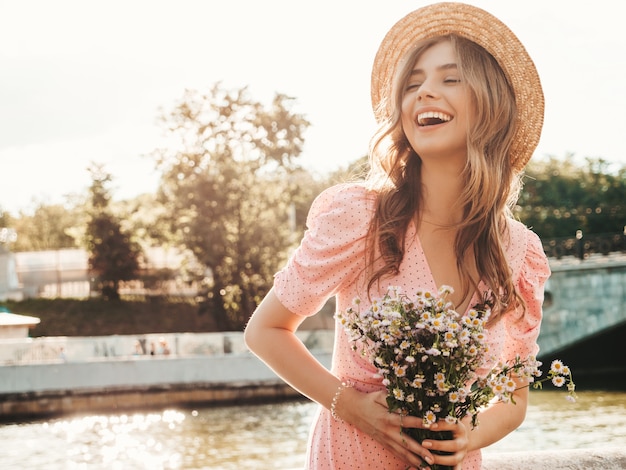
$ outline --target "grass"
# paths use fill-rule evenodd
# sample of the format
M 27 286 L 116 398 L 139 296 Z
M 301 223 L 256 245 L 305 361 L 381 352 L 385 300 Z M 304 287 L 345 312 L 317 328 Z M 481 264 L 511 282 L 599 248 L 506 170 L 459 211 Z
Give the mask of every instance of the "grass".
M 92 336 L 187 332 L 208 332 L 217 331 L 215 322 L 209 314 L 198 315 L 198 305 L 191 301 L 154 298 L 147 300 L 131 300 L 109 301 L 97 298 L 87 299 L 29 299 L 21 301 L 7 301 L 0 304 L 12 313 L 36 317 L 41 320 L 40 324 L 30 330 L 29 337 L 50 336 Z
M 56 336 L 87 336 L 132 335 L 155 333 L 191 333 L 216 332 L 220 331 L 219 324 L 209 311 L 200 315 L 198 303 L 191 299 L 179 297 L 156 296 L 134 298 L 124 297 L 119 301 L 109 301 L 96 297 L 86 299 L 48 298 L 33 298 L 20 301 L 10 301 L 0 302 L 0 316 L 5 309 L 12 313 L 36 317 L 40 319 L 40 323 L 29 331 L 29 337 Z M 334 325 L 333 317 L 335 305 L 331 298 L 318 314 L 308 318 L 300 326 L 300 330 L 332 329 Z

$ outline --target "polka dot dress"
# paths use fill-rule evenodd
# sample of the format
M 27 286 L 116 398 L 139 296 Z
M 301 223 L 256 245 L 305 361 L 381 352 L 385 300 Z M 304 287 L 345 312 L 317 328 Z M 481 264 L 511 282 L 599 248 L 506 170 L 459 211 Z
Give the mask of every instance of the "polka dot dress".
M 336 296 L 337 310 L 346 310 L 356 296 L 361 297 L 363 308 L 367 308 L 365 238 L 374 209 L 374 195 L 360 184 L 345 184 L 332 187 L 320 194 L 312 205 L 307 221 L 308 228 L 301 243 L 286 265 L 275 277 L 274 291 L 283 305 L 291 311 L 300 315 L 309 316 L 318 312 L 330 297 Z M 543 286 L 550 272 L 539 238 L 519 222 L 511 221 L 509 226 L 510 238 L 506 253 L 518 289 L 526 303 L 526 311 L 511 312 L 489 330 L 489 349 L 503 360 L 538 353 L 537 339 L 542 315 Z M 352 426 L 332 418 L 329 411 L 320 407 L 314 420 L 310 434 L 306 468 L 310 470 L 377 469 L 404 469 L 405 465 L 388 452 L 384 447 Z M 377 391 L 384 388 L 378 379 L 374 377 L 375 369 L 351 347 L 341 327 L 336 324 L 334 350 L 331 370 L 338 378 L 351 381 L 359 391 Z M 383 292 L 390 285 L 399 286 L 406 292 L 422 289 L 437 290 L 436 286 L 415 231 L 408 233 L 406 252 L 399 274 L 381 284 Z M 479 470 L 481 463 L 480 450 L 467 455 L 463 463 L 463 470 Z M 484 372 L 488 371 L 495 364 L 484 364 Z M 372 298 L 380 294 L 372 291 Z M 477 297 L 470 304 L 477 304 Z

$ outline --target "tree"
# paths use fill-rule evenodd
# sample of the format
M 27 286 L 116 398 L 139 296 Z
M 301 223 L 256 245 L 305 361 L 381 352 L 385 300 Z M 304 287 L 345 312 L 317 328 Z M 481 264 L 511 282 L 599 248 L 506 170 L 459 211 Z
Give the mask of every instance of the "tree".
M 119 300 L 119 287 L 121 281 L 136 279 L 139 266 L 140 247 L 132 241 L 130 235 L 122 230 L 119 219 L 109 211 L 110 195 L 107 185 L 111 180 L 110 174 L 106 173 L 101 165 L 93 164 L 88 170 L 91 174 L 92 182 L 90 187 L 91 203 L 88 213 L 88 219 L 85 236 L 85 244 L 89 254 L 89 270 L 94 276 L 96 290 L 100 292 L 106 300 Z
M 142 246 L 176 246 L 180 244 L 180 240 L 176 236 L 176 234 L 171 232 L 168 220 L 167 208 L 159 201 L 156 194 L 149 193 L 145 193 L 130 199 L 116 202 L 111 204 L 112 211 L 119 217 L 123 230 L 134 234 L 135 238 L 140 241 Z
M 158 199 L 156 194 L 146 193 L 130 199 L 113 203 L 111 208 L 120 219 L 124 231 L 131 233 L 141 246 L 145 248 L 157 247 L 167 252 L 175 253 L 177 257 L 181 253 L 182 241 L 179 233 L 172 231 L 167 209 Z M 171 267 L 155 267 L 147 256 L 141 271 L 139 279 L 144 288 L 163 293 L 171 281 L 191 283 L 198 277 L 198 264 L 190 250 L 185 250 L 179 265 L 175 268 Z
M 9 249 L 6 247 L 12 245 L 16 242 L 16 233 L 13 227 L 13 220 L 9 213 L 3 211 L 0 206 L 0 253 Z
M 546 160 L 531 161 L 527 168 L 524 188 L 518 202 L 517 214 L 524 223 L 532 227 L 542 238 L 563 237 L 571 237 L 580 229 L 586 234 L 621 233 L 626 222 L 626 166 L 611 172 L 609 163 L 601 159 L 586 159 L 585 164 L 577 164 L 571 154 L 564 159 L 550 158 Z
M 2 206 L 0 206 L 0 227 L 6 227 L 10 226 L 13 219 L 10 214 L 6 211 L 2 209 Z
M 55 250 L 66 248 L 74 248 L 78 245 L 71 233 L 73 228 L 80 217 L 77 210 L 71 210 L 60 204 L 48 205 L 41 202 L 36 205 L 33 214 L 20 213 L 20 217 L 14 220 L 13 225 L 18 235 L 13 251 L 32 251 Z
M 328 186 L 354 180 L 364 179 L 369 171 L 370 167 L 368 155 L 365 155 L 351 162 L 345 167 L 340 168 L 330 174 L 327 181 Z
M 252 99 L 246 88 L 228 91 L 216 83 L 205 95 L 189 89 L 170 113 L 163 116 L 163 121 L 173 136 L 178 138 L 180 145 L 173 149 L 158 149 L 154 154 L 158 166 L 162 171 L 160 198 L 168 206 L 172 227 L 184 244 L 206 268 L 207 310 L 213 312 L 222 329 L 242 327 L 257 304 L 270 288 L 274 272 L 283 263 L 294 238 L 289 222 L 295 202 L 302 194 L 295 158 L 301 153 L 304 141 L 303 134 L 309 124 L 304 117 L 291 111 L 292 98 L 278 93 L 267 107 Z

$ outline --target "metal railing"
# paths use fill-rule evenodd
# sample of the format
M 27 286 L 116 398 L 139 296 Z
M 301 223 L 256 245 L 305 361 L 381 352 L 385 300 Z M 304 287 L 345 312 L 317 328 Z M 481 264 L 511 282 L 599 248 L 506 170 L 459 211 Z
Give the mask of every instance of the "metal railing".
M 566 256 L 572 256 L 582 260 L 592 254 L 596 254 L 607 255 L 611 253 L 622 252 L 626 252 L 626 226 L 624 233 L 610 234 L 602 234 L 584 235 L 579 229 L 573 237 L 554 238 L 542 240 L 544 250 L 548 257 L 559 259 Z

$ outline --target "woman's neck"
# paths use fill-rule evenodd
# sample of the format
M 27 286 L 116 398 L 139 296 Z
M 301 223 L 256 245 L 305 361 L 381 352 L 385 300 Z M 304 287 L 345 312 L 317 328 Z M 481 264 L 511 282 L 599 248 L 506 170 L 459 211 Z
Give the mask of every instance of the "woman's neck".
M 459 171 L 448 171 L 444 168 L 438 166 L 434 169 L 427 169 L 423 167 L 421 176 L 423 197 L 420 220 L 433 225 L 448 226 L 456 226 L 462 219 L 463 213 L 463 209 L 459 202 L 463 186 L 461 177 Z

